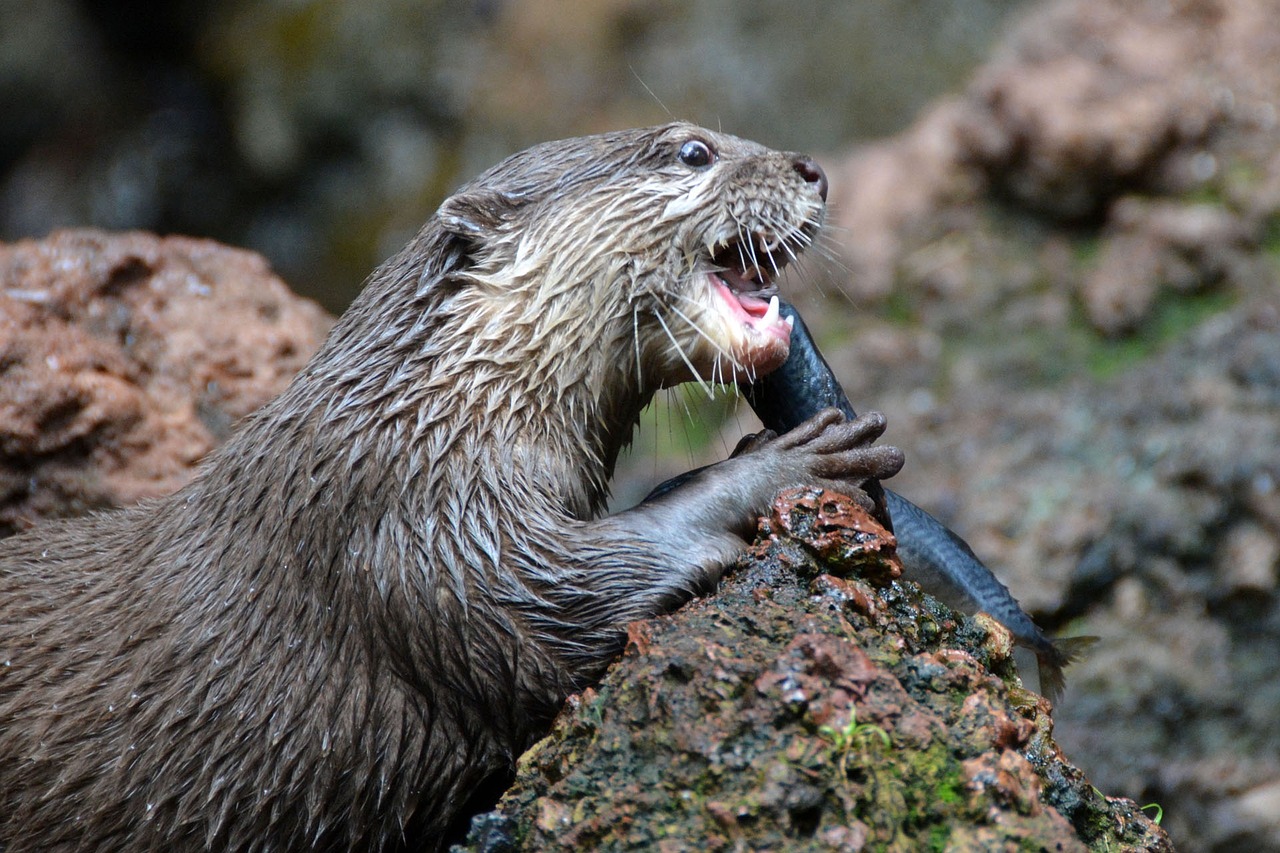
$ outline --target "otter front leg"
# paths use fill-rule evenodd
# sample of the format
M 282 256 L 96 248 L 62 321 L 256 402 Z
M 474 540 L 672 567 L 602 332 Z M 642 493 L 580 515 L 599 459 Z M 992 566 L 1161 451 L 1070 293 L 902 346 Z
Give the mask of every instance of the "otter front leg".
M 548 638 L 565 654 L 583 664 L 593 657 L 597 663 L 617 651 L 622 628 L 629 622 L 672 610 L 696 594 L 712 589 L 726 566 L 734 561 L 753 537 L 758 521 L 781 489 L 811 483 L 865 498 L 859 486 L 869 478 L 888 478 L 900 469 L 904 459 L 897 448 L 870 444 L 884 431 L 884 416 L 874 412 L 849 422 L 835 409 L 825 410 L 786 434 L 758 444 L 732 458 L 707 467 L 671 489 L 621 513 L 577 526 L 559 562 L 563 571 L 546 591 L 560 609 L 562 624 L 577 626 L 571 635 Z
M 714 584 L 724 567 L 735 559 L 754 535 L 758 521 L 779 491 L 790 486 L 815 484 L 852 495 L 862 501 L 870 511 L 875 506 L 860 488 L 868 479 L 887 478 L 899 472 L 904 456 L 896 447 L 871 445 L 885 430 L 885 418 L 877 412 L 849 421 L 835 409 L 825 410 L 784 435 L 769 440 L 744 442 L 735 457 L 703 469 L 678 487 L 612 518 L 640 535 L 647 529 L 654 537 L 654 545 L 673 565 L 694 564 L 701 569 L 703 583 Z M 696 576 L 700 569 L 689 566 Z

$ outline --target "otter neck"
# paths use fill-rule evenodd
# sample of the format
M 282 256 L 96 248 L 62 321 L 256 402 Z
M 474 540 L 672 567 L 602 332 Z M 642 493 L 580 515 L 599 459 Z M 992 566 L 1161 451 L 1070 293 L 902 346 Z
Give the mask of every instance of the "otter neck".
M 572 516 L 582 519 L 595 516 L 602 509 L 619 452 L 629 442 L 641 411 L 653 397 L 654 387 L 637 370 L 633 327 L 628 316 L 610 316 L 602 310 L 550 304 L 542 300 L 515 300 L 508 295 L 500 300 L 462 300 L 455 315 L 463 346 L 435 361 L 430 368 L 431 383 L 444 379 L 456 405 L 467 414 L 471 427 L 468 437 L 473 449 L 484 449 L 497 456 L 498 471 L 520 471 L 524 489 L 530 487 L 561 503 Z
M 368 440 L 370 426 L 380 435 L 376 449 L 383 465 L 410 467 L 405 473 L 438 493 L 484 477 L 489 492 L 505 489 L 556 504 L 576 519 L 592 518 L 602 510 L 617 457 L 629 440 L 640 413 L 653 396 L 658 384 L 638 371 L 634 323 L 629 309 L 597 305 L 561 304 L 583 292 L 602 292 L 597 284 L 551 295 L 535 289 L 501 291 L 469 282 L 458 288 L 430 287 L 413 296 L 388 317 L 387 303 L 406 292 L 404 277 L 383 276 L 370 283 L 300 381 L 311 389 L 292 396 L 298 401 L 315 394 L 329 401 L 314 411 L 317 439 L 337 442 L 332 452 L 352 442 Z

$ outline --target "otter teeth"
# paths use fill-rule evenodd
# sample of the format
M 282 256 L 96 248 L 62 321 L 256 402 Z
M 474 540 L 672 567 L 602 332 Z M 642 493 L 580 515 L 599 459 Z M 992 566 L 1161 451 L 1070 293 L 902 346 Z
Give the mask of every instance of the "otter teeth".
M 771 296 L 767 310 L 761 321 L 762 324 L 769 325 L 776 323 L 779 319 L 780 310 L 779 305 L 779 300 L 777 295 Z

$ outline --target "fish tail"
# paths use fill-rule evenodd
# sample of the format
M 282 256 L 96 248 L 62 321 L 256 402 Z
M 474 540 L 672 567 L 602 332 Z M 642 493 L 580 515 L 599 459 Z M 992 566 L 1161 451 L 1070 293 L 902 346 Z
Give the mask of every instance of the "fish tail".
M 1042 693 L 1056 704 L 1065 690 L 1064 668 L 1078 660 L 1100 639 L 1095 636 L 1075 636 L 1046 642 L 1035 650 L 1037 658 L 1039 679 Z

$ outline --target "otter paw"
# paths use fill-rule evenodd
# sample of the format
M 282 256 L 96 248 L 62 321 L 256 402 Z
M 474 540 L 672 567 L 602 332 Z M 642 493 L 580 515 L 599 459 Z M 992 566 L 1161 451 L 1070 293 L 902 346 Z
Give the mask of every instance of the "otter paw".
M 885 430 L 886 420 L 882 414 L 874 411 L 848 422 L 836 409 L 826 409 L 780 439 L 784 447 L 801 452 L 807 457 L 804 463 L 805 473 L 812 479 L 841 490 L 860 487 L 867 479 L 886 479 L 896 474 L 903 466 L 904 456 L 898 448 L 890 446 L 876 446 L 872 444 Z

